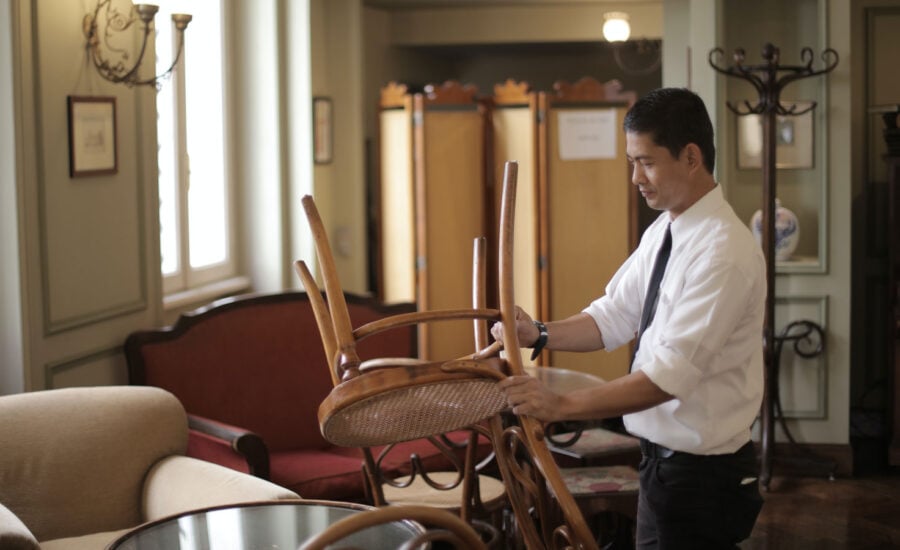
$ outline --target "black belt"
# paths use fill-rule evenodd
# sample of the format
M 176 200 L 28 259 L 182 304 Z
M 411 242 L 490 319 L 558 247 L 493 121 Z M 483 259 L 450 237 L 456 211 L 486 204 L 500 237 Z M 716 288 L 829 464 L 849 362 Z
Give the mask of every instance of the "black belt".
M 655 443 L 640 437 L 640 446 L 643 457 L 661 459 L 669 458 L 676 455 L 685 455 L 697 457 L 702 457 L 706 455 L 695 455 L 680 451 L 676 451 Z M 710 457 L 730 457 L 748 453 L 753 454 L 753 446 L 752 442 L 748 442 L 737 451 L 726 455 L 707 455 Z
M 646 439 L 642 438 L 640 440 L 640 447 L 643 456 L 650 458 L 668 458 L 674 455 L 676 451 L 654 443 Z

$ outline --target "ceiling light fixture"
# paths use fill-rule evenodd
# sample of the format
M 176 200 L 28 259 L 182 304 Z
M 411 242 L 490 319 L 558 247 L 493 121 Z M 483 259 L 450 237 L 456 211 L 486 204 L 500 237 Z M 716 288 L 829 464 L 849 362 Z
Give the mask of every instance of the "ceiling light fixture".
M 631 31 L 628 14 L 623 12 L 609 12 L 604 14 L 604 20 L 602 31 L 604 38 L 611 43 L 616 42 L 623 42 L 628 40 Z

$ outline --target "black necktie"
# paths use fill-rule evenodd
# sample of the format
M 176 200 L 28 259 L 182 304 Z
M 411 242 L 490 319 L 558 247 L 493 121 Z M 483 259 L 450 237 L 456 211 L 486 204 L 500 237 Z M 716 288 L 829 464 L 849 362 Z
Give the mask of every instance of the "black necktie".
M 656 257 L 648 286 L 642 312 L 641 320 L 632 358 L 632 364 L 640 345 L 641 338 L 646 329 L 651 323 L 655 314 L 658 301 L 658 295 L 660 284 L 664 274 L 671 250 L 672 242 L 670 223 L 666 229 L 663 241 Z

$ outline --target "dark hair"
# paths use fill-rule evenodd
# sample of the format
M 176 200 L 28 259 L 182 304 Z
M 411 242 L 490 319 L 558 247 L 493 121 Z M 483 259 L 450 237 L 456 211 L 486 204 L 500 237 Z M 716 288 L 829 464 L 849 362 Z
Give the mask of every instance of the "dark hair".
M 676 159 L 687 144 L 694 142 L 702 152 L 705 167 L 712 174 L 715 164 L 715 151 L 713 127 L 704 103 L 698 95 L 686 88 L 660 88 L 650 92 L 638 100 L 627 112 L 623 124 L 625 132 L 650 134 L 655 144 L 668 149 Z

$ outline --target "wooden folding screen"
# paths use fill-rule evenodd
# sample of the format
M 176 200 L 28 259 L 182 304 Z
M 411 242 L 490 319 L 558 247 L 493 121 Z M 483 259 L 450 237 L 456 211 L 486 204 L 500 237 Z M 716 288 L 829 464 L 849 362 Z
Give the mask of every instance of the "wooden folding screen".
M 380 118 L 381 159 L 380 184 L 381 224 L 381 296 L 387 302 L 415 300 L 420 309 L 449 309 L 470 307 L 472 300 L 472 249 L 474 237 L 486 235 L 487 206 L 484 153 L 485 109 L 475 100 L 476 88 L 449 81 L 442 86 L 427 86 L 424 93 L 409 94 L 405 87 L 392 83 L 382 90 Z M 451 322 L 419 328 L 419 356 L 436 359 L 462 355 L 475 350 L 471 322 Z
M 637 195 L 631 183 L 621 125 L 626 110 L 635 99 L 634 93 L 622 92 L 619 82 L 601 83 L 588 77 L 575 84 L 557 82 L 553 92 L 531 92 L 527 83 L 507 82 L 495 87 L 493 97 L 479 104 L 474 89 L 451 82 L 441 87 L 426 87 L 425 93 L 409 93 L 406 87 L 392 83 L 382 90 L 380 116 L 381 159 L 380 196 L 381 207 L 380 296 L 387 302 L 416 301 L 421 309 L 468 307 L 471 299 L 471 247 L 474 236 L 489 235 L 489 259 L 495 257 L 497 219 L 493 209 L 499 204 L 498 187 L 490 183 L 501 180 L 503 163 L 515 159 L 519 164 L 515 257 L 516 302 L 540 320 L 563 319 L 577 312 L 604 291 L 604 286 L 634 247 L 637 239 Z M 630 351 L 623 349 L 610 353 L 577 354 L 551 351 L 541 356 L 539 363 L 591 372 L 610 380 L 627 372 Z M 472 348 L 471 327 L 465 323 L 421 329 L 419 344 L 422 357 L 437 358 L 468 353 Z M 607 122 L 604 153 L 571 159 L 561 148 L 561 137 L 572 138 L 574 124 L 595 122 L 598 116 Z
M 637 195 L 630 181 L 630 172 L 626 158 L 622 122 L 629 105 L 635 101 L 635 94 L 622 93 L 620 84 L 615 81 L 603 84 L 591 79 L 583 79 L 574 85 L 556 83 L 554 93 L 540 93 L 539 108 L 547 115 L 540 117 L 546 145 L 541 151 L 540 186 L 546 201 L 547 240 L 542 242 L 541 254 L 547 258 L 546 281 L 549 309 L 544 318 L 561 319 L 578 312 L 593 299 L 603 294 L 605 285 L 634 248 L 637 236 Z M 566 160 L 560 155 L 560 116 L 576 113 L 613 113 L 614 155 L 609 158 Z M 590 354 L 550 352 L 550 365 L 591 372 L 609 380 L 628 373 L 630 350 L 624 347 L 610 353 L 604 351 Z
M 526 84 L 509 81 L 495 87 L 492 108 L 494 166 L 496 172 L 512 154 L 519 160 L 519 209 L 524 227 L 516 227 L 517 248 L 516 293 L 517 301 L 537 318 L 548 320 L 562 319 L 578 312 L 592 300 L 603 294 L 605 285 L 637 243 L 637 196 L 629 180 L 630 174 L 625 154 L 624 135 L 621 129 L 624 114 L 636 98 L 634 93 L 623 92 L 617 80 L 605 84 L 586 77 L 574 85 L 563 82 L 554 85 L 554 92 L 530 92 Z M 540 363 L 590 372 L 611 380 L 628 372 L 629 349 L 621 349 L 611 353 L 603 352 L 587 354 L 551 352 L 542 355 Z M 591 146 L 566 149 L 561 142 L 562 137 L 570 140 L 603 138 L 596 151 Z M 606 124 L 604 134 L 579 131 L 579 124 L 596 125 L 599 116 Z

